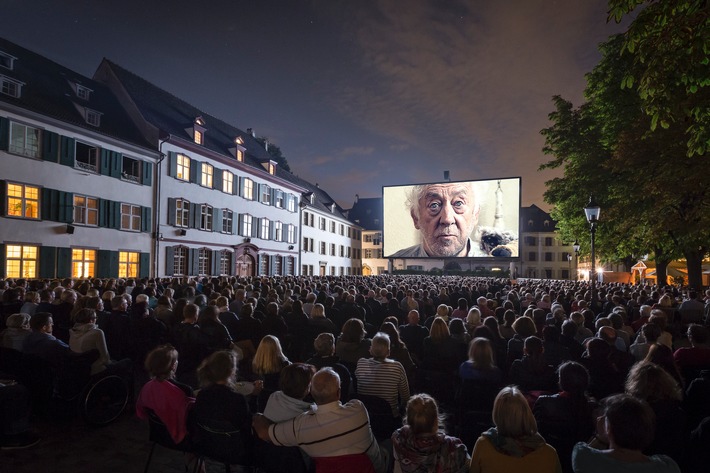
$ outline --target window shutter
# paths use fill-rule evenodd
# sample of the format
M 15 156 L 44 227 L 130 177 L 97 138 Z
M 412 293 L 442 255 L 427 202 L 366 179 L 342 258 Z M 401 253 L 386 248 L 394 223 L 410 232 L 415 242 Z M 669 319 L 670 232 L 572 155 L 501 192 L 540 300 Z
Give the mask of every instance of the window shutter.
M 108 250 L 98 250 L 97 260 L 97 266 L 98 266 L 96 271 L 97 277 L 102 278 L 116 277 L 117 274 L 113 275 L 110 270 L 111 268 L 111 255 L 112 251 Z
M 189 275 L 198 275 L 199 271 L 198 249 L 188 249 L 188 267 Z
M 223 189 L 223 170 L 215 168 L 213 168 L 213 188 L 217 190 L 222 191 Z
M 275 206 L 276 204 L 276 198 L 279 191 L 277 189 L 273 188 L 271 188 L 270 191 L 270 205 Z
M 140 253 L 139 268 L 139 278 L 146 278 L 150 276 L 150 268 L 151 264 L 150 257 L 150 253 Z
M 104 228 L 108 227 L 108 211 L 109 213 L 108 205 L 109 201 L 99 198 L 98 201 L 98 226 Z
M 76 145 L 74 139 L 65 136 L 61 136 L 60 143 L 60 151 L 59 160 L 60 164 L 72 167 L 74 167 L 75 161 L 75 149 Z
M 190 165 L 190 182 L 195 183 L 199 183 L 199 179 L 202 169 L 201 170 L 202 164 L 202 163 L 198 161 L 195 160 L 191 160 Z
M 169 176 L 174 177 L 178 176 L 177 175 L 177 153 L 170 151 L 169 153 L 168 151 L 169 167 Z
M 269 275 L 274 275 L 275 271 L 276 262 L 276 258 L 279 256 L 273 256 L 273 255 L 269 257 L 269 267 L 270 265 L 269 271 Z
M 257 275 L 261 275 L 260 267 L 261 259 L 263 257 L 261 254 L 257 254 L 255 258 L 255 263 L 256 267 L 254 269 L 254 274 Z
M 220 259 L 221 251 L 217 250 L 213 250 L 212 252 L 211 250 L 211 265 L 210 270 L 211 268 L 210 274 L 215 275 L 219 274 L 220 268 Z
M 174 247 L 166 247 L 166 260 L 165 273 L 168 277 L 174 275 L 174 256 L 175 252 Z
M 74 218 L 73 213 L 73 193 L 67 192 L 58 191 L 58 221 L 65 223 L 73 223 Z
M 7 189 L 7 185 L 6 181 L 0 180 L 0 215 L 5 216 L 6 214 L 7 201 L 6 197 Z M 44 200 L 42 196 L 42 200 L 40 203 L 42 206 Z M 42 209 L 41 205 L 40 209 Z M 42 215 L 39 216 L 42 217 Z
M 58 160 L 59 150 L 59 136 L 57 133 L 51 132 L 44 130 L 42 133 L 42 159 L 46 161 L 55 162 L 55 164 Z
M 261 219 L 257 218 L 252 218 L 252 226 L 251 237 L 259 237 L 260 223 Z
M 245 194 L 244 183 L 244 178 L 242 177 L 238 177 L 239 183 L 238 187 L 239 189 L 239 193 L 238 191 L 239 196 L 244 197 L 246 198 Z
M 151 218 L 151 207 L 141 207 L 141 232 L 150 232 L 152 223 Z
M 235 174 L 233 174 L 233 178 L 232 193 L 234 195 L 240 195 L 240 186 L 239 188 L 240 181 L 239 177 Z
M 238 215 L 236 212 L 232 212 L 232 224 L 231 229 L 232 227 L 231 234 L 237 234 L 237 225 L 239 220 Z
M 151 186 L 152 184 L 152 180 L 153 162 L 143 161 L 142 164 L 142 182 L 141 180 L 142 185 Z
M 219 232 L 223 232 L 223 214 L 222 209 L 218 208 L 213 208 L 213 220 L 212 231 Z
M 10 121 L 4 117 L 0 117 L 0 150 L 7 151 L 9 146 Z M 3 271 L 4 273 L 4 266 Z
M 100 151 L 100 173 L 107 176 L 111 175 L 111 153 L 109 150 L 102 148 Z
M 56 278 L 66 278 L 72 276 L 71 266 L 72 260 L 72 253 L 71 248 L 65 248 L 61 247 L 57 249 L 57 271 Z
M 52 189 L 46 188 L 42 188 L 41 203 L 41 216 L 43 220 L 58 221 L 58 191 Z
M 5 244 L 0 244 L 0 278 L 7 278 L 5 261 L 6 253 Z
M 38 278 L 54 278 L 56 266 L 57 248 L 49 246 L 41 246 L 39 249 L 39 267 Z
M 108 215 L 108 227 L 114 229 L 121 229 L 121 202 L 111 201 L 107 201 Z
M 201 218 L 201 209 L 199 204 L 191 203 L 190 204 L 189 221 L 188 228 L 198 228 Z
M 270 221 L 269 226 L 269 239 L 274 240 L 275 240 L 275 230 L 276 224 L 275 226 L 275 221 Z
M 111 151 L 109 153 L 111 157 L 110 159 L 111 165 L 111 176 L 115 178 L 121 178 L 122 174 L 122 160 L 123 156 L 121 152 Z
M 236 215 L 237 221 L 237 228 L 238 234 L 243 236 L 243 218 L 242 214 L 238 214 Z
M 262 184 L 257 184 L 252 188 L 254 188 L 257 194 L 256 200 L 259 202 L 262 202 Z
M 176 222 L 176 200 L 178 199 L 172 198 L 168 198 L 167 223 L 171 226 L 175 226 Z

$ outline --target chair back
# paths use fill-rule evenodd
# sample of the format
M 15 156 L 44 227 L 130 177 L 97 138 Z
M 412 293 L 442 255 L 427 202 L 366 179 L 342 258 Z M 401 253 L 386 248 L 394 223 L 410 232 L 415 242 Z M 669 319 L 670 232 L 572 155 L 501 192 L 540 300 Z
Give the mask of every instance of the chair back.
M 347 455 L 331 457 L 322 457 L 314 458 L 316 469 L 316 473 L 375 473 L 374 467 L 368 456 L 364 453 Z
M 388 401 L 376 396 L 361 394 L 356 394 L 351 398 L 361 401 L 367 410 L 370 421 L 370 426 L 375 437 L 379 441 L 390 439 L 394 430 L 401 426 L 401 421 L 392 415 L 392 409 Z
M 260 471 L 264 473 L 280 473 L 288 471 L 290 473 L 307 473 L 308 471 L 302 452 L 298 447 L 288 447 L 278 446 L 260 439 L 256 437 L 255 442 L 255 461 Z
M 195 433 L 195 449 L 198 456 L 206 457 L 224 464 L 248 466 L 252 464 L 252 449 L 247 449 L 244 442 L 245 438 L 243 433 L 229 422 L 221 420 L 210 419 L 197 422 Z
M 153 410 L 147 409 L 148 413 L 149 429 L 149 441 L 170 449 L 188 452 L 192 450 L 190 443 L 190 439 L 187 437 L 181 442 L 179 444 L 175 443 L 166 426 L 163 422 Z

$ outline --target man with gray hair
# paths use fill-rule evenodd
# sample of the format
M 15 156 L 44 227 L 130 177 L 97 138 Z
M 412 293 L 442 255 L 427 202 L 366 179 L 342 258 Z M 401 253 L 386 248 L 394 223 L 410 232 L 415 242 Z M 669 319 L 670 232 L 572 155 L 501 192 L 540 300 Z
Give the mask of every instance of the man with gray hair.
M 274 423 L 260 413 L 253 417 L 253 429 L 262 440 L 281 446 L 297 446 L 316 461 L 316 472 L 322 464 L 324 469 L 335 462 L 346 462 L 353 464 L 364 461 L 372 464 L 376 473 L 386 473 L 388 461 L 385 452 L 381 451 L 370 427 L 367 410 L 359 400 L 352 400 L 345 404 L 340 403 L 340 380 L 338 374 L 330 368 L 323 368 L 314 375 L 311 382 L 310 392 L 317 405 L 316 409 L 304 413 L 290 420 L 278 423 Z M 366 463 L 361 470 L 368 471 Z
M 355 373 L 357 381 L 357 393 L 378 397 L 387 401 L 392 409 L 392 417 L 400 417 L 400 406 L 404 406 L 409 399 L 410 395 L 407 376 L 405 370 L 400 362 L 387 358 L 390 353 L 390 339 L 386 333 L 379 332 L 372 339 L 370 350 L 371 358 L 359 358 Z

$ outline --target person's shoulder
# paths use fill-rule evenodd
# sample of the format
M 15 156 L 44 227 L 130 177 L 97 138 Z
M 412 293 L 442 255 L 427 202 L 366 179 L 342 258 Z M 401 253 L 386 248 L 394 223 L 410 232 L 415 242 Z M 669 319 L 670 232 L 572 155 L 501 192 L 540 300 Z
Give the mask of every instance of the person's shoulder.
M 421 249 L 421 245 L 417 244 L 400 250 L 395 253 L 390 257 L 394 258 L 409 257 L 414 257 L 421 256 L 422 251 Z
M 670 457 L 666 455 L 660 454 L 649 456 L 649 460 L 659 466 L 664 467 L 661 471 L 669 473 L 673 473 L 681 471 L 677 463 Z

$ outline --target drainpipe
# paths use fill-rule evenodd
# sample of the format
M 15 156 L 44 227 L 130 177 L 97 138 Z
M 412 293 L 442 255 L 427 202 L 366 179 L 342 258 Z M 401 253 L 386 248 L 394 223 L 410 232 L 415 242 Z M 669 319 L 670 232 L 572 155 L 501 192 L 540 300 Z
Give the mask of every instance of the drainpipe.
M 154 221 L 154 230 L 153 234 L 154 238 L 153 278 L 158 278 L 158 263 L 160 251 L 160 202 L 161 180 L 162 175 L 161 168 L 161 164 L 166 156 L 162 151 L 163 144 L 171 140 L 170 139 L 171 135 L 168 135 L 166 139 L 159 142 L 159 149 L 160 157 L 156 165 L 156 173 L 154 195 L 154 206 L 155 210 Z

